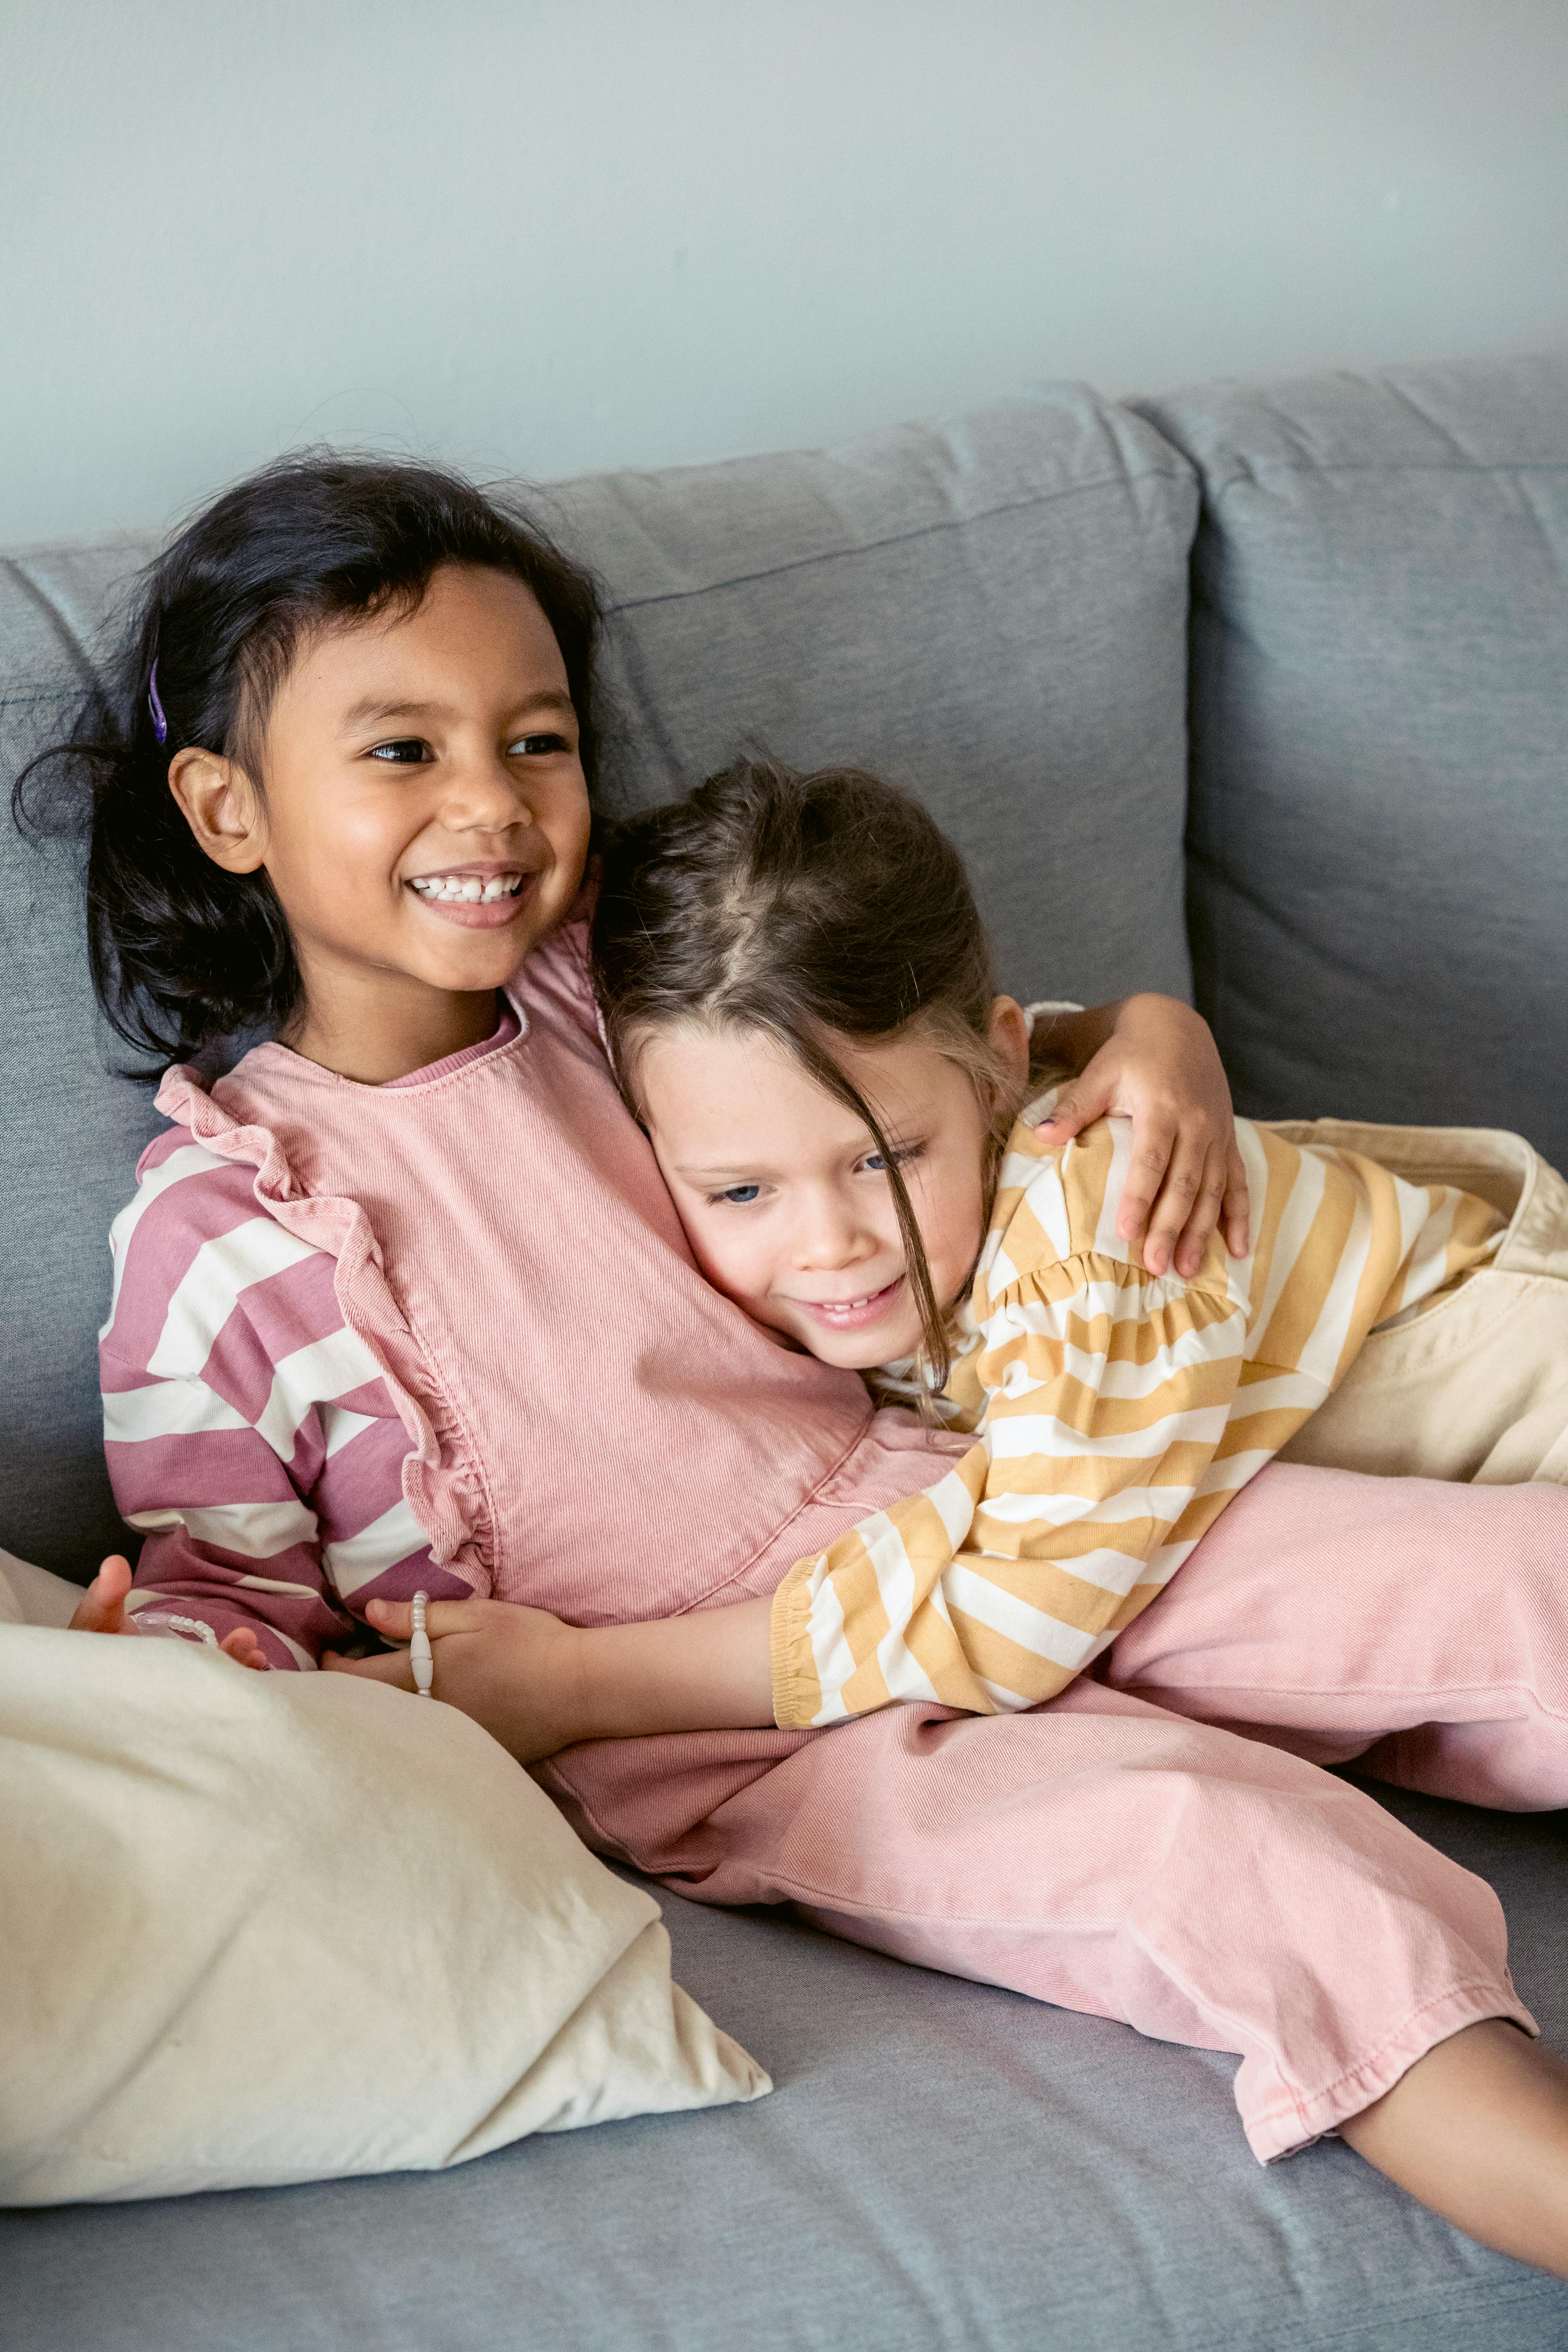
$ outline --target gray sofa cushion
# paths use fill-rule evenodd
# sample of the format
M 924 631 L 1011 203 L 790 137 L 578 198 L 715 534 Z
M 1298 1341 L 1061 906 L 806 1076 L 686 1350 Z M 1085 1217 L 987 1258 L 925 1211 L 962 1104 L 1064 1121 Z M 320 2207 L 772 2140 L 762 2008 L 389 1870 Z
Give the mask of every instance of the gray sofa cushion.
M 0 952 L 5 978 L 0 1067 L 6 1121 L 0 1230 L 0 1547 L 66 1574 L 89 1573 L 102 1553 L 125 1542 L 103 1468 L 94 1336 L 109 1297 L 108 1223 L 129 1197 L 135 1158 L 160 1126 L 151 1092 L 109 1074 L 116 1045 L 97 1019 L 88 976 L 78 856 L 68 844 L 38 847 L 18 835 L 9 817 L 9 791 L 24 761 L 60 734 L 89 671 L 89 655 L 113 594 L 152 551 L 149 541 L 23 554 L 0 563 Z
M 943 431 L 903 428 L 833 453 L 764 457 L 709 468 L 593 477 L 536 500 L 603 575 L 615 614 L 609 670 L 619 717 L 613 764 L 622 791 L 636 800 L 678 793 L 755 735 L 792 760 L 876 762 L 921 791 L 971 858 L 1007 983 L 1023 993 L 1101 998 L 1138 986 L 1189 988 L 1183 915 L 1185 574 L 1198 493 L 1188 464 L 1142 422 L 1070 388 L 981 412 Z M 109 1075 L 89 998 L 74 858 L 25 844 L 0 824 L 0 911 L 9 985 L 0 1071 L 14 1121 L 0 1231 L 6 1328 L 0 1390 L 0 1547 L 78 1576 L 122 1538 L 102 1467 L 93 1336 L 108 1298 L 107 1223 L 130 1193 L 136 1152 L 158 1124 L 146 1094 Z M 153 549 L 149 541 L 21 556 L 0 567 L 0 782 L 59 727 L 100 632 L 107 597 Z
M 1556 2352 L 1568 2338 L 1568 2286 L 1474 2246 L 1332 2141 L 1266 2171 L 1247 2153 L 1230 2095 L 1235 2060 L 1142 2039 L 1130 2029 L 863 1953 L 776 1916 L 721 1914 L 666 1897 L 678 1978 L 774 2073 L 775 2095 L 756 2105 L 531 2140 L 447 2175 L 394 2177 L 169 2202 L 0 2215 L 0 2342 L 38 2352 L 731 2352 L 744 2345 L 792 2352 Z M 1409 1824 L 1498 1885 L 1510 1917 L 1517 1981 L 1559 2048 L 1568 2035 L 1568 1990 L 1560 1927 L 1567 1863 L 1560 1818 L 1492 1816 L 1380 1790 Z
M 1073 995 L 1091 1003 L 1142 985 L 1186 993 L 1191 984 L 1182 915 L 1186 566 L 1197 501 L 1189 468 L 1143 422 L 1071 385 L 981 410 L 942 429 L 908 425 L 837 448 L 659 473 L 591 476 L 554 494 L 563 536 L 598 565 L 617 608 L 611 676 L 622 713 L 620 777 L 632 799 L 668 798 L 756 738 L 798 765 L 858 761 L 915 788 L 966 856 L 996 948 L 1002 984 L 1022 995 Z
M 1192 655 L 1191 930 L 1199 1001 L 1216 1028 L 1242 1108 L 1257 1113 L 1508 1126 L 1527 1132 L 1559 1165 L 1568 1160 L 1568 356 L 1314 378 L 1258 389 L 1220 384 L 1147 404 L 1146 412 L 1199 466 L 1205 504 L 1195 553 Z

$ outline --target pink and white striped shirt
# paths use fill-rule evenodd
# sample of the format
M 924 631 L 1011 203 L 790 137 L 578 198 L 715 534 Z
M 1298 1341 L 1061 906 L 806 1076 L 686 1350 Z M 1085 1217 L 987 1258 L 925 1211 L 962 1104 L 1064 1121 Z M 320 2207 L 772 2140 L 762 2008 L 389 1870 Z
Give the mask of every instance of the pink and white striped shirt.
M 433 1564 L 426 1538 L 403 1496 L 401 1472 L 412 1442 L 375 1359 L 346 1323 L 335 1292 L 335 1258 L 289 1233 L 255 1199 L 254 1168 L 219 1157 L 176 1125 L 150 1145 L 138 1165 L 138 1192 L 112 1225 L 113 1296 L 99 1341 L 108 1467 L 121 1516 L 147 1535 L 128 1605 L 144 1630 L 215 1642 L 240 1624 L 254 1629 L 273 1667 L 314 1667 L 323 1646 L 342 1644 L 371 1598 L 469 1597 L 470 1584 Z M 492 1038 L 394 1084 L 428 1083 L 518 1037 L 516 1015 L 508 1006 Z

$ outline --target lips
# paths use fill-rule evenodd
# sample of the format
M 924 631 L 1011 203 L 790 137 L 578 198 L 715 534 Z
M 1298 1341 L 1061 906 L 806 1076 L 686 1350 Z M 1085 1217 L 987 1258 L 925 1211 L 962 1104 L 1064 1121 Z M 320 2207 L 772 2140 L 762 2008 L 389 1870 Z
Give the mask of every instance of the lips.
M 410 877 L 405 886 L 413 897 L 440 919 L 467 929 L 488 929 L 506 928 L 533 895 L 539 877 L 512 865 L 475 864 L 449 867 L 435 873 Z
M 870 1328 L 884 1319 L 903 1288 L 905 1277 L 901 1273 L 890 1283 L 875 1291 L 839 1302 L 796 1299 L 791 1302 L 826 1329 L 836 1332 L 853 1332 Z

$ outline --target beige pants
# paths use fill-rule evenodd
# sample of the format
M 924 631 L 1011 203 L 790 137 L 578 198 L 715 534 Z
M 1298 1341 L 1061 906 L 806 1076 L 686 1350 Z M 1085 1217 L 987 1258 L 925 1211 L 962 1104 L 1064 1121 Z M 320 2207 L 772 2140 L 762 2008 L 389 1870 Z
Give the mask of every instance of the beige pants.
M 1451 1185 L 1480 1197 L 1510 1220 L 1494 1261 L 1472 1273 L 1449 1295 L 1408 1322 L 1371 1334 L 1336 1391 L 1281 1451 L 1283 1460 L 1387 1475 L 1413 1475 L 1486 1485 L 1514 1485 L 1538 1480 L 1568 1486 L 1568 1183 L 1521 1138 L 1504 1131 L 1387 1127 L 1323 1120 L 1274 1123 L 1270 1130 L 1297 1144 L 1317 1143 L 1358 1152 L 1416 1183 Z

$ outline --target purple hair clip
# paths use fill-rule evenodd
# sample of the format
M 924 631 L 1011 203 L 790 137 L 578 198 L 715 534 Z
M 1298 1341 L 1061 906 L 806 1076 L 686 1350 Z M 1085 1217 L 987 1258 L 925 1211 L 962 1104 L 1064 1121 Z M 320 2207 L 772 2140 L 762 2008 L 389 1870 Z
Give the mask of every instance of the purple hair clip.
M 157 690 L 157 661 L 155 657 L 151 669 L 148 690 L 148 699 L 157 741 L 162 745 L 167 739 L 167 721 Z

